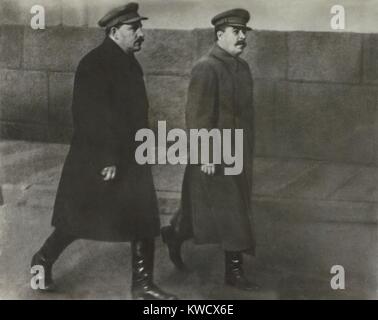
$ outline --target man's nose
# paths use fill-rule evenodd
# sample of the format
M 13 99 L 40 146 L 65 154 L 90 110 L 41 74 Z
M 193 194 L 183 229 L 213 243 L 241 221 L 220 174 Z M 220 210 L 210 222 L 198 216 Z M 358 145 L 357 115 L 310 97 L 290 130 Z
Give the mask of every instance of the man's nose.
M 240 40 L 245 40 L 246 39 L 246 35 L 244 31 L 242 30 L 240 30 L 238 36 Z
M 144 34 L 142 30 L 140 28 L 137 33 L 137 36 L 140 38 L 144 38 Z

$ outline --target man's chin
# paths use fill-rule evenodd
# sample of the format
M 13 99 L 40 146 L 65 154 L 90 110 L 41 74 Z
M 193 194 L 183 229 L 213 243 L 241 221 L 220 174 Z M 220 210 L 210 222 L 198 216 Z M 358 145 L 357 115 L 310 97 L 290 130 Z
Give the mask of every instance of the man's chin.
M 235 51 L 237 55 L 238 55 L 242 54 L 245 48 L 243 45 L 243 47 L 239 46 L 237 46 Z

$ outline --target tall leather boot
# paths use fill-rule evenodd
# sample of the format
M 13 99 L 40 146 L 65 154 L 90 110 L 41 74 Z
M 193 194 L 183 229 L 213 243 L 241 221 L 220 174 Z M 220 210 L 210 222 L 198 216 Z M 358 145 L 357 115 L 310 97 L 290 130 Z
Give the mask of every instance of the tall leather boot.
M 249 281 L 245 276 L 244 271 L 242 267 L 243 261 L 242 252 L 233 252 L 225 251 L 225 282 L 226 284 L 237 288 L 243 290 L 251 291 L 260 289 L 258 285 Z
M 36 266 L 40 266 L 43 268 L 44 272 L 44 286 L 39 286 L 38 289 L 40 291 L 54 291 L 56 288 L 55 284 L 52 277 L 52 270 L 53 264 L 55 261 L 50 260 L 40 251 L 39 251 L 32 257 L 31 264 L 31 268 L 35 267 Z
M 161 229 L 161 233 L 163 242 L 167 245 L 168 250 L 170 259 L 176 268 L 182 271 L 187 271 L 187 268 L 183 261 L 181 254 L 181 247 L 184 241 L 177 235 L 172 225 L 168 225 L 170 226 L 166 226 Z
M 54 291 L 56 288 L 55 284 L 53 280 L 52 271 L 53 265 L 60 255 L 68 245 L 72 243 L 76 239 L 75 237 L 56 230 L 54 230 L 37 253 L 35 253 L 31 260 L 31 269 L 35 266 L 42 266 L 44 270 L 44 287 L 38 287 L 38 291 Z
M 154 239 L 147 239 L 149 240 L 133 241 L 132 244 L 132 287 L 131 291 L 133 300 L 178 300 L 175 295 L 165 292 L 155 285 L 153 281 L 154 257 Z

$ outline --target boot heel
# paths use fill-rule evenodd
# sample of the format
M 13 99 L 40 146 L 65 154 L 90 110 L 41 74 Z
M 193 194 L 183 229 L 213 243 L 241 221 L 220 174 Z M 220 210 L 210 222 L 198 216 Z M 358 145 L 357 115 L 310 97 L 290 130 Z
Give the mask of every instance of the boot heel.
M 225 284 L 242 290 L 251 291 L 259 290 L 260 288 L 256 283 L 250 282 L 244 274 L 242 263 L 243 263 L 242 254 L 239 252 L 225 252 Z

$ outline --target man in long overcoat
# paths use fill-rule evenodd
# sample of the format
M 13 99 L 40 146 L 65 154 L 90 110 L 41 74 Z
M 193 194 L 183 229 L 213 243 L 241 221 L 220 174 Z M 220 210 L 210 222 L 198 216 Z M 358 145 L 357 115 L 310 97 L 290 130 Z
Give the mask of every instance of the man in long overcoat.
M 153 283 L 154 237 L 159 236 L 160 226 L 156 196 L 150 166 L 137 164 L 135 160 L 135 134 L 139 129 L 148 127 L 148 105 L 142 69 L 133 53 L 140 50 L 144 38 L 141 21 L 147 19 L 138 15 L 138 4 L 131 3 L 111 11 L 98 22 L 106 31 L 106 37 L 103 43 L 88 54 L 80 61 L 75 77 L 72 109 L 74 126 L 74 132 L 69 152 L 65 162 L 56 198 L 52 222 L 55 230 L 42 247 L 33 257 L 31 265 L 43 265 L 45 272 L 45 289 L 51 289 L 53 285 L 51 271 L 53 264 L 65 248 L 77 238 L 105 241 L 131 241 L 132 253 L 132 296 L 136 299 L 175 299 L 173 295 L 164 292 Z
M 225 283 L 246 290 L 257 289 L 256 285 L 247 280 L 242 268 L 242 253 L 254 254 L 255 240 L 251 225 L 251 202 L 253 138 L 253 83 L 248 63 L 239 57 L 246 45 L 246 32 L 251 29 L 246 25 L 250 18 L 249 12 L 242 9 L 233 9 L 219 14 L 212 19 L 212 23 L 215 27 L 216 42 L 211 51 L 197 62 L 192 71 L 186 109 L 186 124 L 189 129 L 243 129 L 243 171 L 237 175 L 225 175 L 225 164 L 203 163 L 196 165 L 187 165 L 184 177 L 181 208 L 172 220 L 169 226 L 162 228 L 163 239 L 168 246 L 170 257 L 173 263 L 179 268 L 185 267 L 180 254 L 181 245 L 184 240 L 194 237 L 195 242 L 200 244 L 220 243 L 225 252 Z M 235 151 L 235 144 L 230 148 Z

